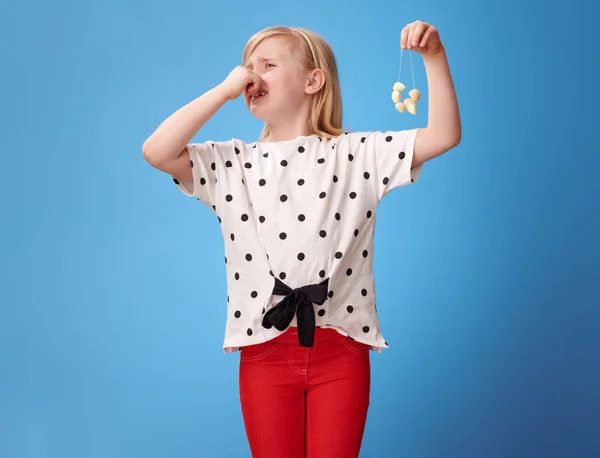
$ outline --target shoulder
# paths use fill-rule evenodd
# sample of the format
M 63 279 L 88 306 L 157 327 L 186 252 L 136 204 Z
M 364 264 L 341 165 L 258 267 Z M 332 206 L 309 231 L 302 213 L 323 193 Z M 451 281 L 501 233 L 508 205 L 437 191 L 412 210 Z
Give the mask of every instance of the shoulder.
M 237 138 L 233 138 L 226 140 L 214 140 L 210 139 L 202 141 L 189 142 L 188 147 L 200 151 L 205 150 L 212 150 L 221 153 L 226 153 L 230 151 L 237 153 L 245 149 L 255 147 L 256 142 L 249 143 Z

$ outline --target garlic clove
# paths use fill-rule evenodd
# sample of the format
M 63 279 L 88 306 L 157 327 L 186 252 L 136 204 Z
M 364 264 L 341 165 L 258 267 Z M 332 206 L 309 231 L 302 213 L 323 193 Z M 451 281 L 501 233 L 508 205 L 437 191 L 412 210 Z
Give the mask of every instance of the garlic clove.
M 420 98 L 420 91 L 416 88 L 409 91 L 409 94 L 410 98 L 416 102 L 418 102 Z
M 404 105 L 405 105 L 408 112 L 414 115 L 416 115 L 416 109 L 417 111 L 416 103 L 413 99 L 409 98 L 408 98 L 404 100 Z
M 393 86 L 393 90 L 399 92 L 401 92 L 405 87 L 405 85 L 400 82 L 396 82 Z

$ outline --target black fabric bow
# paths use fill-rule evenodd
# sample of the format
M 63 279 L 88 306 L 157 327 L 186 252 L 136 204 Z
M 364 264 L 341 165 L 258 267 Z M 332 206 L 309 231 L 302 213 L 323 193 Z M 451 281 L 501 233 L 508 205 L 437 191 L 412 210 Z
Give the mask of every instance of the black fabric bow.
M 289 326 L 295 314 L 297 317 L 299 344 L 304 347 L 312 347 L 314 344 L 314 338 L 316 322 L 312 303 L 322 305 L 327 298 L 329 277 L 321 282 L 322 283 L 303 286 L 295 289 L 292 289 L 280 280 L 275 277 L 275 284 L 273 290 L 273 295 L 285 295 L 285 298 L 279 302 L 276 306 L 267 312 L 263 318 L 262 326 L 269 329 L 273 326 L 280 331 L 286 330 Z

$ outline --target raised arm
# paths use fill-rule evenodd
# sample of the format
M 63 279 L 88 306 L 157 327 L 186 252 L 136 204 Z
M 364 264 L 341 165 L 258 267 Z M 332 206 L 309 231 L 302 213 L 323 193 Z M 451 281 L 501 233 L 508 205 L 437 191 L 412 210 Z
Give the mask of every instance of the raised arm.
M 246 90 L 254 91 L 258 84 L 257 75 L 240 66 L 231 71 L 229 75 L 222 83 L 206 92 L 201 96 L 179 109 L 162 122 L 159 126 L 143 144 L 142 148 L 143 156 L 150 165 L 184 181 L 190 181 L 192 177 L 192 172 L 189 166 L 189 153 L 186 148 L 191 140 L 208 120 L 228 101 L 238 97 Z
M 406 26 L 402 31 L 400 45 L 402 49 L 414 50 L 423 56 L 427 76 L 429 101 L 427 126 L 420 129 L 416 137 L 413 158 L 412 167 L 416 166 L 441 155 L 459 144 L 462 136 L 462 130 L 456 94 L 445 49 L 440 40 L 438 30 L 433 26 L 419 20 Z

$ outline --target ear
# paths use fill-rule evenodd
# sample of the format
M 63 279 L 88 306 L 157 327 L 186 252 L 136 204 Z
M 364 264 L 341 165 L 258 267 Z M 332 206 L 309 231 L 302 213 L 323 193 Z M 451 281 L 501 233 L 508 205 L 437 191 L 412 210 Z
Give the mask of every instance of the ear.
M 318 92 L 324 85 L 326 80 L 325 75 L 322 69 L 314 69 L 309 73 L 307 81 L 305 87 L 305 92 L 308 94 L 314 94 Z

